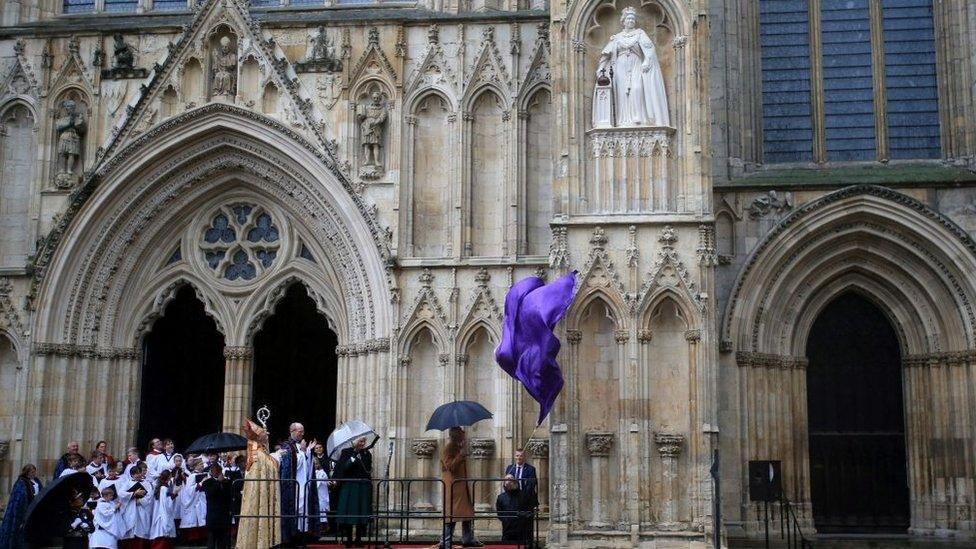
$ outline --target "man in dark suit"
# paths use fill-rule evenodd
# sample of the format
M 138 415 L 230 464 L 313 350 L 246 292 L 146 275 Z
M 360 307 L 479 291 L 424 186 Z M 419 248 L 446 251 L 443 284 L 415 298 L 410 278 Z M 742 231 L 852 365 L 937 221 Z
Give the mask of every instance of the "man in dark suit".
M 519 483 L 519 488 L 526 505 L 530 508 L 534 509 L 538 504 L 538 495 L 537 488 L 538 480 L 536 469 L 530 464 L 526 462 L 524 450 L 519 448 L 514 451 L 514 463 L 508 465 L 505 471 L 505 475 L 510 475 Z
M 231 481 L 224 476 L 221 465 L 215 462 L 210 467 L 210 476 L 198 484 L 198 489 L 205 494 L 207 503 L 206 520 L 206 526 L 208 533 L 208 549 L 230 549 L 230 532 L 232 512 L 233 486 Z

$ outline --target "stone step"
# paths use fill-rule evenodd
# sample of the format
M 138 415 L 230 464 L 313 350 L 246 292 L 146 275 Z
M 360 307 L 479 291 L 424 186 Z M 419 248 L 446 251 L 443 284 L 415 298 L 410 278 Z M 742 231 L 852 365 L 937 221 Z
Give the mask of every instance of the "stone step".
M 976 548 L 976 540 L 949 540 L 925 538 L 914 538 L 906 536 L 871 535 L 860 535 L 858 536 L 815 536 L 806 538 L 813 544 L 813 549 L 971 549 Z M 766 547 L 763 539 L 728 539 L 728 549 L 755 549 Z M 782 549 L 787 547 L 786 542 L 777 538 L 770 540 L 770 549 Z

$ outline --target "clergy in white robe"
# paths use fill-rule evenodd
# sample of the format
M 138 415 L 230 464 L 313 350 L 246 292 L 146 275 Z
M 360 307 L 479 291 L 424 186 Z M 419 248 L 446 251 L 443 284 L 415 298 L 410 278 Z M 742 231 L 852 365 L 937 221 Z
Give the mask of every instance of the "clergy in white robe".
M 126 528 L 120 508 L 121 503 L 116 497 L 115 490 L 112 486 L 102 491 L 102 497 L 98 502 L 93 512 L 95 529 L 89 537 L 89 546 L 94 549 L 117 549 L 119 540 L 125 533 Z
M 280 460 L 279 477 L 281 481 L 281 501 L 282 516 L 297 515 L 298 518 L 283 518 L 282 523 L 282 541 L 287 542 L 296 541 L 302 532 L 316 532 L 318 519 L 317 491 L 313 490 L 309 493 L 310 482 L 314 477 L 313 451 L 316 441 L 309 443 L 304 440 L 304 427 L 299 423 L 293 423 L 290 427 L 290 439 L 284 443 L 285 450 Z

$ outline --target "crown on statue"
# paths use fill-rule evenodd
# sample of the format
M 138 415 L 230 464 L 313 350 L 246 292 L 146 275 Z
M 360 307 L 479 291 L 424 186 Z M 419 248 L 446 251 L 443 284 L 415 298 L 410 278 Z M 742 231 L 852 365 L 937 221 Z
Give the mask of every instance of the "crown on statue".
M 622 22 L 626 17 L 630 16 L 637 17 L 637 12 L 635 8 L 629 6 L 624 8 L 621 12 L 621 16 L 620 18 Z

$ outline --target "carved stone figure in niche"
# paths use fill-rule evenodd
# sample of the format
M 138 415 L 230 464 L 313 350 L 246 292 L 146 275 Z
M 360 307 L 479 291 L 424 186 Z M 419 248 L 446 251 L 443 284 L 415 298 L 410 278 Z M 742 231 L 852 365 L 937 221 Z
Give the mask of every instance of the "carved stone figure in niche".
M 148 70 L 144 68 L 137 68 L 134 66 L 135 60 L 135 50 L 127 43 L 126 43 L 122 34 L 115 34 L 112 67 L 102 71 L 102 77 L 108 79 L 145 78 L 148 74 Z M 101 63 L 101 50 L 99 50 L 99 67 Z
M 225 36 L 220 38 L 219 46 L 213 54 L 213 96 L 234 96 L 236 92 L 237 54 L 231 47 L 231 41 L 229 37 Z
M 609 127 L 607 113 L 613 111 L 612 127 L 670 126 L 667 101 L 663 77 L 655 46 L 645 31 L 637 27 L 637 13 L 633 7 L 623 8 L 621 16 L 622 31 L 612 36 L 601 53 L 597 69 L 597 91 L 594 95 L 594 127 Z M 609 90 L 605 82 L 608 77 L 610 81 Z M 606 105 L 607 100 L 612 101 L 612 105 Z
M 381 158 L 384 128 L 387 120 L 387 109 L 380 91 L 374 89 L 371 94 L 369 103 L 359 106 L 357 110 L 357 119 L 360 123 L 360 144 L 362 148 L 363 158 L 360 170 L 360 176 L 364 178 L 372 178 L 379 177 L 383 172 Z
M 62 114 L 56 119 L 55 127 L 58 134 L 57 147 L 57 155 L 58 159 L 56 183 L 60 187 L 64 188 L 72 186 L 77 179 L 78 161 L 82 152 L 82 137 L 86 128 L 86 123 L 83 114 L 77 112 L 77 106 L 75 101 L 68 99 L 61 103 Z
M 329 38 L 327 33 L 324 27 L 320 26 L 304 61 L 297 63 L 295 68 L 297 72 L 341 72 L 343 67 L 342 61 L 335 55 L 334 44 Z
M 132 49 L 124 40 L 122 34 L 114 34 L 114 51 L 113 55 L 114 59 L 113 66 L 114 69 L 132 69 L 134 65 L 134 53 Z

